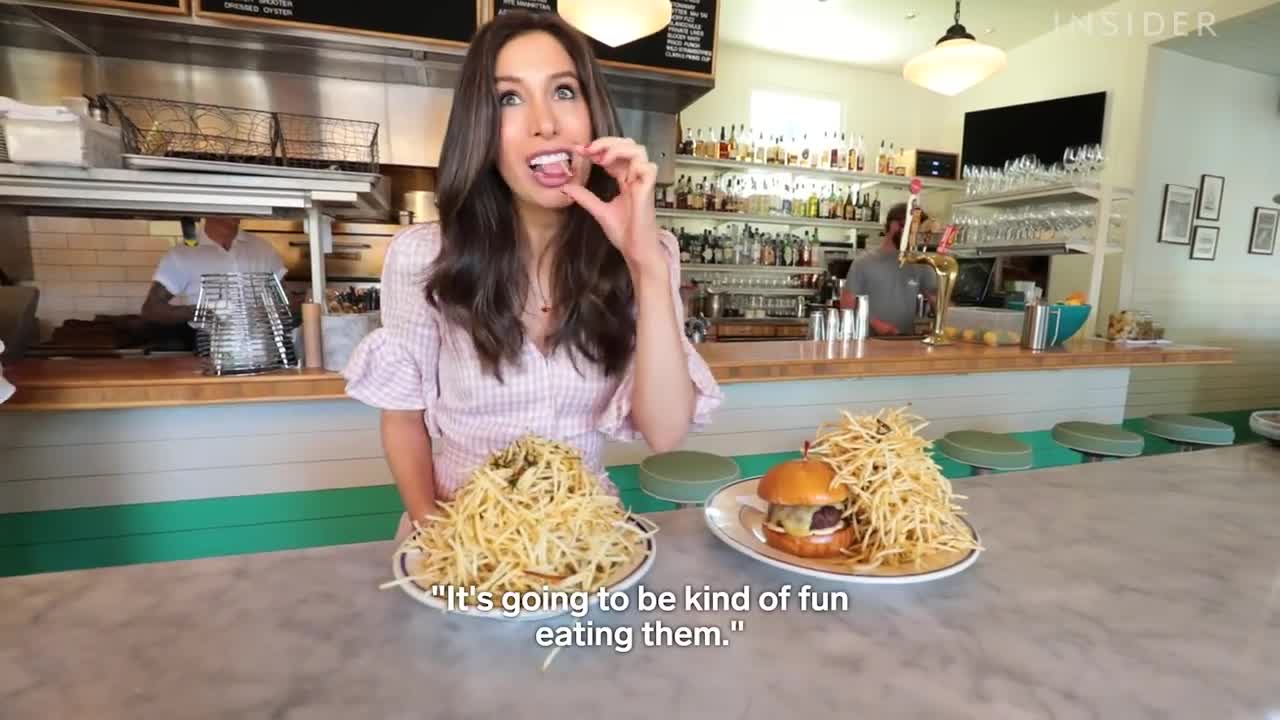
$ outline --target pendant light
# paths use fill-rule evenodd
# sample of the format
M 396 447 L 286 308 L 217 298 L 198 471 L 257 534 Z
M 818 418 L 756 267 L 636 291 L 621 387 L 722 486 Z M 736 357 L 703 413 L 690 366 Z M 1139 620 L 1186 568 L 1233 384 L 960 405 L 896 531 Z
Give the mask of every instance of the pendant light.
M 1005 53 L 998 48 L 977 42 L 975 37 L 960 23 L 960 0 L 956 0 L 954 22 L 943 37 L 938 40 L 935 47 L 907 62 L 903 70 L 904 79 L 943 95 L 953 96 L 988 78 L 1006 67 L 1007 62 Z
M 664 28 L 670 23 L 672 15 L 671 0 L 558 0 L 558 13 L 569 23 L 585 34 L 611 47 L 616 47 L 653 34 Z

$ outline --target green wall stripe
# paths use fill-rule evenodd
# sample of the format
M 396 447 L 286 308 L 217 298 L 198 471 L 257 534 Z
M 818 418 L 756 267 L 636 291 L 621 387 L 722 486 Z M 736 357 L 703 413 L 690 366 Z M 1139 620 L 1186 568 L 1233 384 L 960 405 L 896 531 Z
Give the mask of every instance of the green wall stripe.
M 340 517 L 401 511 L 402 506 L 394 484 L 367 487 L 281 493 L 35 512 L 0 515 L 0 547 L 75 540 L 179 532 L 193 530 Z
M 224 527 L 153 534 L 134 535 L 0 548 L 0 574 L 8 576 L 143 563 L 170 561 L 384 540 L 393 536 L 401 513 L 379 514 L 233 527 Z M 390 559 L 386 572 L 390 573 Z
M 375 486 L 12 514 L 0 514 L 0 576 L 280 550 L 390 539 L 403 509 L 394 485 Z M 646 496 L 638 487 L 637 464 L 608 468 L 625 507 L 638 514 L 673 509 L 675 505 Z M 1036 469 L 1080 463 L 1080 455 L 1057 445 L 1047 430 L 1011 434 L 1031 446 Z M 761 475 L 777 463 L 800 456 L 799 451 L 736 456 L 743 477 Z M 1250 411 L 1199 414 L 1226 422 L 1236 428 L 1238 444 L 1260 441 L 1247 427 Z M 968 468 L 934 454 L 946 477 L 956 479 L 968 476 Z M 1145 455 L 1158 455 L 1176 450 L 1171 444 L 1147 435 Z M 1122 425 L 1139 433 L 1143 430 L 1142 418 L 1129 418 Z

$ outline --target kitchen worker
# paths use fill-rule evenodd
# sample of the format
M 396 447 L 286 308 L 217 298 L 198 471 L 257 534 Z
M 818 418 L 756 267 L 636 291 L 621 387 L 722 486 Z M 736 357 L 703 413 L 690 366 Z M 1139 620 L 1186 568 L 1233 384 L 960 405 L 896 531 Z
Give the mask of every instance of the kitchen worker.
M 172 248 L 162 259 L 154 273 L 152 284 L 140 312 L 144 320 L 159 325 L 184 325 L 193 318 L 201 287 L 201 275 L 208 274 L 271 272 L 283 281 L 286 270 L 283 261 L 270 244 L 254 235 L 240 230 L 240 219 L 233 217 L 212 216 L 205 219 L 202 228 L 194 239 Z
M 606 440 L 643 440 L 656 453 L 680 447 L 690 429 L 705 422 L 723 397 L 705 362 L 684 335 L 676 239 L 658 228 L 652 198 L 657 169 L 642 146 L 622 136 L 608 86 L 586 38 L 555 14 L 512 11 L 501 14 L 478 31 L 463 62 L 440 158 L 437 192 L 440 221 L 403 229 L 390 243 L 382 272 L 382 327 L 363 339 L 344 370 L 349 396 L 380 409 L 383 449 L 405 508 L 398 539 L 437 513 L 437 502 L 451 499 L 488 457 L 528 433 L 573 446 L 611 492 L 602 463 Z
M 913 264 L 899 265 L 899 242 L 906 219 L 906 205 L 901 203 L 892 207 L 887 213 L 883 242 L 879 247 L 857 259 L 850 266 L 840 301 L 841 308 L 855 308 L 857 295 L 869 295 L 870 329 L 874 335 L 913 335 L 919 294 L 924 293 L 931 303 L 936 298 L 937 280 L 933 269 L 925 265 Z M 920 222 L 928 221 L 927 215 L 921 212 Z

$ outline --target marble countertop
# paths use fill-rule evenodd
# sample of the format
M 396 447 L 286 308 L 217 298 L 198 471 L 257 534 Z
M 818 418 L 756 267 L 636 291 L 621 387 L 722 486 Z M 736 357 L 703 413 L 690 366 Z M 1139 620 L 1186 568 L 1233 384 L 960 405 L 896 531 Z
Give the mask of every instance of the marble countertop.
M 442 615 L 377 584 L 389 578 L 389 542 L 0 579 L 0 714 L 5 718 L 473 718 L 1001 718 L 1277 718 L 1280 707 L 1280 448 L 1254 446 L 956 481 L 988 550 L 969 571 L 935 583 L 915 586 L 844 586 L 806 579 L 747 559 L 713 538 L 695 509 L 652 515 L 662 528 L 657 561 L 643 584 L 650 589 L 681 591 L 686 584 L 723 589 L 775 590 L 784 585 L 847 592 L 848 612 L 600 613 L 585 618 L 598 625 L 633 626 L 659 618 L 670 625 L 712 625 L 724 628 L 728 647 L 661 648 L 636 646 L 627 654 L 606 647 L 566 648 L 541 672 L 548 651 L 535 643 L 536 624 L 506 624 Z

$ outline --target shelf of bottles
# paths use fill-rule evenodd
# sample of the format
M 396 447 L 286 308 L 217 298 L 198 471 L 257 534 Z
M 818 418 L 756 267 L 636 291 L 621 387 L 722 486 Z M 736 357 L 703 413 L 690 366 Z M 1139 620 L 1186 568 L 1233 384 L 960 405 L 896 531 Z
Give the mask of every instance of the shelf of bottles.
M 720 127 L 719 139 L 713 136 L 714 130 L 687 130 L 677 147 L 676 165 L 717 170 L 748 172 L 768 171 L 798 178 L 829 180 L 862 186 L 881 185 L 906 188 L 914 177 L 908 171 L 908 152 L 883 140 L 873 158 L 860 135 L 850 139 L 846 134 L 827 133 L 811 141 L 807 135 L 790 138 L 741 126 Z M 926 189 L 958 189 L 963 185 L 950 179 L 920 178 Z

